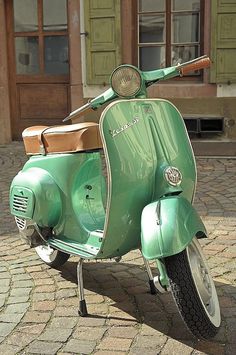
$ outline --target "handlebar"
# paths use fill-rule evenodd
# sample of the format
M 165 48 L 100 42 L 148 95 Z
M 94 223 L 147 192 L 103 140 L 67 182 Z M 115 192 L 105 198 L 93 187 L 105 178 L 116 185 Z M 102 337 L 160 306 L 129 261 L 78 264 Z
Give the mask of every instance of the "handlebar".
M 196 58 L 195 60 L 185 63 L 181 64 L 183 65 L 178 65 L 177 68 L 182 76 L 192 71 L 200 70 L 201 69 L 207 68 L 209 67 L 211 63 L 210 58 L 206 56 L 201 56 L 203 57 Z
M 167 68 L 150 71 L 142 71 L 137 68 L 130 65 L 122 65 L 116 68 L 113 73 L 117 71 L 118 69 L 122 69 L 124 66 L 132 69 L 139 73 L 141 80 L 140 89 L 135 95 L 130 97 L 138 97 L 138 95 L 144 97 L 146 94 L 146 88 L 151 85 L 158 81 L 165 80 L 179 76 L 182 76 L 190 72 L 197 70 L 203 69 L 209 67 L 211 63 L 210 59 L 205 55 L 190 61 Z M 75 117 L 79 117 L 91 110 L 95 110 L 99 107 L 108 102 L 120 96 L 111 87 L 103 93 L 96 97 L 86 104 L 77 109 L 70 113 L 70 115 L 65 118 L 63 122 L 73 119 Z

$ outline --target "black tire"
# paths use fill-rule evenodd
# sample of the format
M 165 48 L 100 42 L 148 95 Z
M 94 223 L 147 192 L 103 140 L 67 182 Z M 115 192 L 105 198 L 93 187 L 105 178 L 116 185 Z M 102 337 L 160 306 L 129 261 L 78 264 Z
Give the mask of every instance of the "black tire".
M 48 246 L 39 246 L 34 249 L 42 261 L 53 268 L 57 268 L 61 266 L 69 259 L 70 255 L 61 251 L 54 249 Z M 47 250 L 50 250 L 51 251 L 50 256 L 47 252 Z
M 209 339 L 214 337 L 217 333 L 219 329 L 221 320 L 220 317 L 220 312 L 218 299 L 213 281 L 206 263 L 206 261 L 201 251 L 201 247 L 195 237 L 189 247 L 180 253 L 166 258 L 165 261 L 166 268 L 169 279 L 171 291 L 182 318 L 190 332 L 199 339 Z M 191 263 L 189 249 L 195 247 L 199 253 L 198 257 L 201 264 L 202 261 L 207 271 L 203 277 L 202 286 L 201 290 L 197 286 L 196 277 L 192 274 L 193 266 Z M 200 293 L 206 291 L 212 295 L 208 305 L 207 303 Z M 205 283 L 205 277 L 207 278 L 208 286 L 204 291 Z M 201 275 L 202 269 L 198 268 L 200 270 L 199 274 Z

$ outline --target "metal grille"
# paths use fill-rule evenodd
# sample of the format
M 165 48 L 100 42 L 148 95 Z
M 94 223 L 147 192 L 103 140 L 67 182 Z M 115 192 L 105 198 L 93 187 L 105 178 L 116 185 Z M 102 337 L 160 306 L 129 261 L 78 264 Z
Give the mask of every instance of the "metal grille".
M 13 207 L 14 211 L 24 213 L 26 213 L 28 204 L 28 197 L 18 196 L 19 195 L 14 195 L 13 202 Z
M 15 219 L 17 226 L 20 230 L 23 230 L 26 226 L 26 220 L 18 217 L 15 217 Z

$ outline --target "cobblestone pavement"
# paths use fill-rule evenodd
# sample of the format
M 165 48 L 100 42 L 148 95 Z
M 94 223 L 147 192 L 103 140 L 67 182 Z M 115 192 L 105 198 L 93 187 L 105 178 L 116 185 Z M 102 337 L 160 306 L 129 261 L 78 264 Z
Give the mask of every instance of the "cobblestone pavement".
M 0 146 L 0 301 L 0 354 L 87 354 L 108 355 L 139 354 L 143 355 L 198 354 L 236 354 L 236 187 L 236 160 L 224 159 L 198 159 L 198 188 L 194 204 L 203 218 L 209 233 L 209 239 L 203 241 L 203 246 L 217 286 L 223 318 L 221 330 L 213 341 L 197 341 L 186 330 L 179 316 L 170 294 L 155 296 L 150 294 L 141 258 L 138 252 L 129 252 L 120 263 L 110 262 L 86 262 L 84 268 L 84 280 L 87 304 L 90 316 L 86 318 L 80 318 L 77 312 L 78 308 L 76 270 L 76 258 L 72 256 L 61 270 L 51 269 L 40 261 L 33 250 L 29 249 L 18 237 L 14 221 L 9 213 L 8 202 L 9 183 L 25 160 L 22 146 L 19 142 L 6 146 Z

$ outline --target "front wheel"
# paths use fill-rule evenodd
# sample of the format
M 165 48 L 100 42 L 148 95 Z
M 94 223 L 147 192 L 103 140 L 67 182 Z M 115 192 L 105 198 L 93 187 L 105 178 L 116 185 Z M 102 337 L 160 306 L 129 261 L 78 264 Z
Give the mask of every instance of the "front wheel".
M 39 257 L 48 265 L 54 268 L 60 267 L 61 266 L 67 261 L 70 256 L 70 255 L 60 251 L 53 248 L 48 245 L 41 245 L 34 248 Z
M 215 336 L 220 326 L 221 320 L 219 303 L 213 279 L 212 279 L 208 265 L 202 252 L 201 247 L 197 239 L 195 237 L 188 247 L 180 253 L 166 258 L 165 262 L 167 273 L 169 278 L 171 291 L 182 318 L 192 334 L 198 338 L 209 339 Z

